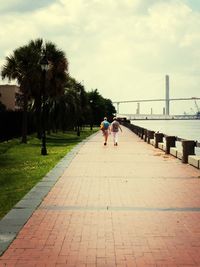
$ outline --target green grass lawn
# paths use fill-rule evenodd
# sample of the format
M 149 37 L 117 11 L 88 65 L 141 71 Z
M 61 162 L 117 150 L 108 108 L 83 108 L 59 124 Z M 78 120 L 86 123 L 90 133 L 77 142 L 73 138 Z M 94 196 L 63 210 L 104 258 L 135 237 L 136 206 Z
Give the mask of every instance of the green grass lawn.
M 7 142 L 0 143 L 0 219 L 24 196 L 45 174 L 53 168 L 60 159 L 64 156 L 78 143 L 82 140 L 96 131 L 97 129 L 92 131 L 88 130 L 83 130 L 80 137 L 77 136 L 75 132 L 59 133 L 47 136 L 47 145 L 48 155 L 44 156 L 40 155 L 41 147 L 41 141 L 37 139 L 34 135 L 28 137 L 28 144 L 21 144 L 19 139 L 13 139 Z

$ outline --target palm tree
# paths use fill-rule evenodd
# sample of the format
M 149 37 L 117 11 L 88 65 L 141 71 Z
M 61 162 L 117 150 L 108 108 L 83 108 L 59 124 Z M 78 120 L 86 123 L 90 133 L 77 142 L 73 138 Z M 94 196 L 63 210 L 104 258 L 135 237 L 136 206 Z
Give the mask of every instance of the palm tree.
M 24 46 L 14 50 L 13 55 L 6 57 L 6 64 L 3 66 L 1 74 L 3 79 L 8 78 L 9 81 L 14 80 L 16 80 L 20 88 L 21 94 L 22 92 L 23 104 L 23 113 L 22 134 L 22 142 L 25 143 L 27 142 L 27 113 L 28 101 L 31 97 L 31 93 L 32 81 L 33 78 L 32 73 L 34 73 L 35 69 L 36 55 L 35 51 L 32 51 L 29 46 Z
M 48 72 L 46 83 L 46 88 L 45 93 L 46 91 L 47 102 L 46 100 L 47 106 L 48 116 L 47 120 L 49 123 L 48 129 L 50 132 L 50 116 L 52 115 L 52 111 L 51 104 L 55 107 L 57 108 L 58 101 L 61 100 L 60 97 L 64 95 L 64 89 L 68 76 L 67 72 L 68 70 L 68 61 L 63 51 L 57 49 L 56 45 L 51 42 L 47 42 L 44 47 L 43 52 L 46 56 L 48 60 L 50 67 L 50 68 Z M 59 106 L 58 109 L 60 109 Z
M 67 106 L 68 112 L 70 115 L 71 120 L 71 124 L 75 127 L 78 136 L 80 136 L 80 127 L 85 117 L 85 110 L 87 106 L 87 95 L 85 91 L 84 86 L 73 78 L 69 76 L 66 84 L 65 87 L 65 99 Z
M 45 86 L 46 100 L 46 110 L 50 112 L 51 108 L 49 105 L 54 103 L 54 98 L 57 102 L 57 97 L 64 93 L 64 85 L 67 79 L 68 63 L 67 59 L 64 52 L 58 49 L 57 49 L 56 45 L 51 42 L 46 42 L 45 45 L 41 38 L 34 41 L 30 41 L 28 45 L 31 49 L 31 50 L 36 51 L 37 55 L 37 71 L 35 71 L 34 80 L 32 90 L 32 96 L 34 100 L 36 112 L 37 120 L 37 130 L 38 138 L 42 137 L 41 136 L 41 117 L 42 95 L 41 73 L 41 69 L 39 63 L 41 60 L 41 56 L 45 55 L 49 63 L 50 67 L 46 76 Z M 49 120 L 49 118 L 46 119 Z
M 40 64 L 41 59 L 45 53 L 50 64 L 50 68 L 47 74 L 46 89 L 47 94 L 47 98 L 50 97 L 50 98 L 63 93 L 64 84 L 66 83 L 68 64 L 67 60 L 64 53 L 56 47 L 53 43 L 49 42 L 45 45 L 42 39 L 36 39 L 35 41 L 31 41 L 26 45 L 14 50 L 13 54 L 7 57 L 6 58 L 6 62 L 2 69 L 1 75 L 3 79 L 7 77 L 9 81 L 16 80 L 20 88 L 23 98 L 23 117 L 22 138 L 22 142 L 26 143 L 27 135 L 27 113 L 28 101 L 32 99 L 34 100 L 36 109 L 38 130 L 38 137 L 41 133 L 41 109 L 42 87 L 42 72 Z

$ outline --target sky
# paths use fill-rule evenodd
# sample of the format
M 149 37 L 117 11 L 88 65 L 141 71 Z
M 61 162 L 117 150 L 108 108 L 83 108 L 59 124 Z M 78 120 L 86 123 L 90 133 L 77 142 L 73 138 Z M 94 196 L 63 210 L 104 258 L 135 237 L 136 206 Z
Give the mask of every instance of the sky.
M 0 67 L 5 63 L 5 57 L 12 54 L 13 50 L 37 38 L 42 38 L 46 41 L 54 42 L 57 46 L 65 52 L 69 62 L 69 74 L 85 86 L 86 92 L 96 88 L 104 98 L 108 98 L 114 101 L 165 98 L 165 75 L 169 75 L 170 81 L 170 98 L 193 97 L 200 97 L 200 0 L 194 0 L 34 0 L 9 0 L 1 1 L 0 10 L 1 21 L 0 28 Z M 171 102 L 170 110 L 172 114 L 194 113 L 197 111 L 194 101 Z M 141 113 L 150 113 L 152 108 L 154 113 L 162 113 L 165 102 L 150 102 L 148 103 L 141 103 L 140 108 Z M 137 102 L 128 104 L 120 104 L 120 114 L 135 113 Z M 6 84 L 6 80 L 0 80 L 0 84 Z M 198 103 L 200 109 L 200 101 Z

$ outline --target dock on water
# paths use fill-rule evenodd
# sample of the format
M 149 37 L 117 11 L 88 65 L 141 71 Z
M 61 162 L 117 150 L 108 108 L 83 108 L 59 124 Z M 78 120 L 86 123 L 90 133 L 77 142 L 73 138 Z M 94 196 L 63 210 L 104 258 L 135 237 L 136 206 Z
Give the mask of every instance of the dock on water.
M 119 134 L 119 145 L 114 147 L 111 135 L 106 146 L 102 145 L 104 141 L 100 131 L 89 138 L 71 152 L 71 158 L 67 157 L 48 174 L 40 184 L 0 221 L 0 246 L 2 254 L 0 258 L 0 266 L 45 266 L 110 267 L 114 266 L 127 267 L 159 267 L 200 266 L 200 170 L 188 164 L 183 164 L 180 160 L 165 152 L 148 144 L 127 128 L 122 126 L 123 132 Z M 28 214 L 27 222 L 22 219 L 24 213 Z

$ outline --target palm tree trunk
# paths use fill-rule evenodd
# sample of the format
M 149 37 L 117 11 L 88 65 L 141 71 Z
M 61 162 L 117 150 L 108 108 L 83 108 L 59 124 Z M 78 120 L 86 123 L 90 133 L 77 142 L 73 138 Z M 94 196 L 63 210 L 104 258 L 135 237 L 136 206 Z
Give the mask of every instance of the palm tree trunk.
M 36 110 L 36 114 L 37 128 L 37 138 L 40 139 L 41 139 L 42 134 L 41 117 L 41 95 L 39 96 L 35 99 Z
M 47 132 L 50 136 L 51 132 L 51 120 L 50 105 L 48 101 L 47 107 L 47 111 L 46 114 L 47 112 L 46 116 L 47 118 L 46 121 L 47 119 L 46 126 Z
M 23 143 L 27 143 L 27 121 L 28 113 L 27 115 L 28 101 L 28 96 L 25 92 L 23 97 L 24 97 L 23 107 L 23 111 L 22 126 L 22 137 L 21 142 Z

